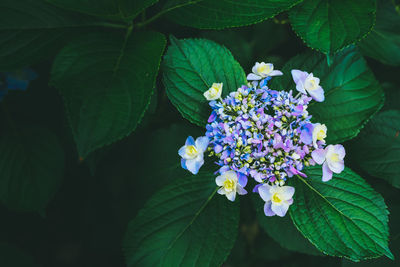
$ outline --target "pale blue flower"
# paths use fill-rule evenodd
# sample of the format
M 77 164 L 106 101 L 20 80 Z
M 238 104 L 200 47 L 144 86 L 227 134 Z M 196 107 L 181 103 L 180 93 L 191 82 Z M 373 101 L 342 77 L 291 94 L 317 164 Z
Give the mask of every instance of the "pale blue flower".
M 285 216 L 290 206 L 293 202 L 292 198 L 295 192 L 295 188 L 290 186 L 284 186 L 264 184 L 258 187 L 258 191 L 260 196 L 265 202 L 264 208 L 264 212 L 266 216 L 272 216 L 277 215 L 281 217 Z
M 178 154 L 182 157 L 181 162 L 181 167 L 187 170 L 194 174 L 197 174 L 200 168 L 204 163 L 204 153 L 208 147 L 209 141 L 208 137 L 200 137 L 195 140 L 190 135 L 186 141 L 185 145 L 180 148 Z

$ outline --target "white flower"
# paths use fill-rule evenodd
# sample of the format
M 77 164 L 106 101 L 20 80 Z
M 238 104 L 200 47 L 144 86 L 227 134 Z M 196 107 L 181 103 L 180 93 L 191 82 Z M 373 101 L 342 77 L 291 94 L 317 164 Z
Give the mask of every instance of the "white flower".
M 220 187 L 218 191 L 218 193 L 222 195 L 226 195 L 227 199 L 231 201 L 234 201 L 236 197 L 236 193 L 240 194 L 238 195 L 243 195 L 247 193 L 247 191 L 242 187 L 246 185 L 244 184 L 239 182 L 238 176 L 234 171 L 230 170 L 229 170 L 220 175 L 220 176 L 216 177 L 216 184 Z
M 222 91 L 223 83 L 213 83 L 212 87 L 208 90 L 203 94 L 206 99 L 210 101 L 212 100 L 216 100 L 220 98 L 222 93 Z
M 266 202 L 264 206 L 264 212 L 266 216 L 272 216 L 277 215 L 281 217 L 285 216 L 286 213 L 289 207 L 293 202 L 293 196 L 295 191 L 294 187 L 287 186 L 271 185 L 265 184 L 257 188 L 261 198 Z
M 208 137 L 199 137 L 194 141 L 193 137 L 189 136 L 186 141 L 185 145 L 180 148 L 178 154 L 182 157 L 181 164 L 183 168 L 189 170 L 192 174 L 197 174 L 200 168 L 204 163 L 204 159 L 203 155 L 208 146 L 209 142 Z
M 296 89 L 300 92 L 304 94 L 308 94 L 315 100 L 319 102 L 323 102 L 325 98 L 324 96 L 324 92 L 323 88 L 319 85 L 320 81 L 320 79 L 316 77 L 313 76 L 313 73 L 310 73 L 294 69 L 291 72 L 294 81 L 296 85 Z
M 318 164 L 323 164 L 322 168 L 323 172 L 322 181 L 326 182 L 332 179 L 333 173 L 341 173 L 344 169 L 344 164 L 345 150 L 343 146 L 339 144 L 335 145 L 329 145 L 324 149 L 317 149 L 313 151 L 311 155 L 313 160 Z
M 274 66 L 272 65 L 274 64 L 261 62 L 261 63 L 255 62 L 257 63 L 253 66 L 252 71 L 253 73 L 248 74 L 247 79 L 247 80 L 251 81 L 252 80 L 260 80 L 270 76 L 276 76 L 283 75 L 283 73 L 282 72 L 278 70 L 274 70 Z
M 324 142 L 327 135 L 327 128 L 325 124 L 316 123 L 316 124 L 312 125 L 314 126 L 312 136 L 313 146 L 316 148 L 318 148 L 317 141 L 322 141 Z

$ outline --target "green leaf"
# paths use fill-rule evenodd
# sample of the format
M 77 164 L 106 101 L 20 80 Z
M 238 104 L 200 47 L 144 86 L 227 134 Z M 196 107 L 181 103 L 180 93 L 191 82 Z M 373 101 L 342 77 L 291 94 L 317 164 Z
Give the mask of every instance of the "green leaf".
M 316 249 L 309 241 L 302 236 L 293 224 L 289 216 L 281 217 L 276 216 L 272 217 L 267 217 L 264 213 L 264 201 L 260 198 L 258 194 L 253 194 L 252 198 L 257 214 L 257 218 L 260 225 L 263 230 L 274 240 L 281 246 L 289 250 L 303 253 L 313 255 L 322 256 L 320 255 L 324 255 Z
M 8 208 L 19 211 L 32 211 L 43 212 L 47 204 L 52 198 L 58 189 L 64 174 L 64 153 L 56 137 L 49 131 L 39 128 L 29 128 L 27 127 L 15 129 L 10 124 L 10 128 L 2 132 L 0 139 L 0 201 Z
M 105 33 L 92 34 L 69 43 L 57 56 L 52 69 L 51 84 L 59 89 L 65 100 L 66 110 L 80 157 L 85 158 L 91 152 L 105 145 L 110 144 L 130 134 L 137 126 L 146 110 L 152 95 L 161 57 L 166 41 L 162 34 L 155 32 L 136 32 L 131 35 L 129 29 L 124 40 L 123 36 Z
M 167 17 L 176 22 L 183 25 L 203 29 L 220 29 L 230 27 L 237 27 L 257 23 L 272 17 L 288 9 L 302 1 L 300 0 L 265 0 L 261 1 L 255 0 L 245 0 L 239 1 L 221 0 L 217 1 L 213 0 L 204 0 L 202 1 L 191 1 L 194 3 L 190 5 L 185 5 L 172 11 L 167 14 Z
M 241 86 L 247 83 L 244 71 L 228 50 L 224 47 L 212 41 L 204 39 L 190 39 L 178 40 L 172 37 L 171 42 L 163 62 L 163 79 L 167 94 L 170 100 L 186 119 L 200 126 L 204 127 L 211 112 L 208 102 L 203 95 L 214 83 L 223 83 L 223 96 L 225 96 L 230 92 L 235 91 Z
M 51 56 L 62 47 L 66 38 L 79 28 L 91 26 L 95 25 L 99 25 L 99 22 L 89 17 L 83 16 L 79 16 L 48 4 L 43 0 L 2 0 L 0 3 L 0 70 L 7 70 L 16 69 L 30 65 L 40 60 Z
M 358 44 L 361 50 L 364 55 L 368 56 L 380 61 L 385 64 L 400 66 L 400 15 L 396 12 L 394 4 L 391 0 L 379 0 L 378 2 L 377 19 L 376 24 L 371 33 L 363 40 Z
M 84 0 L 86 1 L 78 0 L 45 0 L 51 3 L 62 8 L 91 15 L 115 20 L 130 21 L 146 8 L 158 2 L 158 0 L 136 0 L 132 1 L 128 0 Z
M 395 187 L 400 188 L 400 110 L 387 110 L 376 115 L 366 126 L 358 138 L 352 142 L 352 146 L 354 153 L 350 154 L 355 158 L 357 164 L 365 171 L 369 174 L 387 181 Z
M 130 222 L 124 241 L 124 248 L 127 266 L 221 266 L 228 255 L 234 244 L 237 236 L 239 217 L 239 209 L 238 200 L 232 203 L 224 197 L 216 193 L 215 176 L 211 171 L 203 170 L 197 175 L 189 175 L 176 177 L 175 181 L 162 189 L 151 198 L 135 219 Z
M 0 253 L 1 265 L 5 267 L 38 267 L 40 266 L 34 263 L 34 259 L 30 256 L 22 252 L 17 248 L 13 246 L 6 243 L 0 243 Z
M 376 0 L 354 0 L 350 1 L 344 0 L 305 0 L 300 4 L 290 10 L 289 15 L 293 29 L 304 41 L 310 47 L 321 51 L 325 53 L 333 53 L 344 47 L 354 43 L 366 36 L 371 30 L 375 22 Z
M 295 225 L 303 235 L 313 243 L 316 247 L 327 255 L 343 257 L 356 261 L 379 257 L 384 255 L 392 259 L 394 258 L 388 247 L 389 230 L 388 225 L 388 213 L 387 208 L 382 197 L 375 191 L 359 176 L 348 168 L 339 174 L 334 174 L 332 180 L 322 183 L 322 166 L 316 166 L 305 169 L 308 178 L 297 177 L 291 180 L 291 185 L 296 188 L 293 204 L 288 211 Z
M 308 53 L 297 56 L 293 58 L 286 64 L 282 70 L 285 75 L 281 78 L 274 78 L 271 88 L 276 88 L 296 91 L 294 82 L 290 73 L 291 69 L 298 69 L 312 73 L 321 80 L 320 83 L 325 92 L 325 101 L 320 103 L 313 101 L 309 104 L 309 111 L 313 118 L 313 122 L 325 123 L 328 129 L 327 138 L 327 143 L 339 143 L 355 137 L 363 127 L 368 120 L 373 115 L 382 107 L 384 100 L 384 95 L 381 87 L 359 52 L 355 48 L 351 47 L 336 54 L 332 59 L 332 64 L 328 67 L 325 55 L 314 53 Z

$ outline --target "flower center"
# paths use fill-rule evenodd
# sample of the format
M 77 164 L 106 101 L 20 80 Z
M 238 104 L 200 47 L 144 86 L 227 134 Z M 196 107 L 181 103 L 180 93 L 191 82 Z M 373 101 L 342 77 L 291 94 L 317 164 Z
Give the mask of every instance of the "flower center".
M 307 79 L 305 83 L 305 86 L 308 91 L 312 91 L 317 89 L 318 87 L 318 85 L 315 79 L 313 78 L 309 79 Z
M 236 185 L 235 181 L 231 179 L 226 179 L 224 182 L 223 187 L 224 185 L 225 190 L 229 192 L 234 190 Z
M 317 134 L 317 139 L 320 140 L 324 140 L 325 137 L 326 139 L 326 134 L 324 130 L 321 129 Z
M 191 145 L 189 146 L 187 146 L 186 149 L 186 154 L 191 158 L 195 158 L 197 156 L 198 152 L 195 146 Z
M 339 155 L 336 153 L 332 153 L 332 155 L 330 157 L 331 161 L 334 162 L 338 162 L 339 160 Z
M 274 193 L 272 197 L 272 201 L 276 203 L 279 203 L 283 201 L 279 198 L 278 193 Z
M 268 74 L 272 71 L 270 66 L 266 65 L 259 65 L 261 66 L 257 67 L 257 71 L 260 73 L 268 75 L 266 74 Z

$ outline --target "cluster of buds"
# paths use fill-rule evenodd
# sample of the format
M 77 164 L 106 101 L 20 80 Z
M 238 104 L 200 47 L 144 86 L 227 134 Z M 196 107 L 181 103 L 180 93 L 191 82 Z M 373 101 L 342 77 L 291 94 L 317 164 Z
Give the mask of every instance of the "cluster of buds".
M 220 175 L 216 178 L 216 182 L 220 189 L 218 193 L 226 195 L 229 200 L 234 201 L 236 194 L 246 194 L 245 186 L 249 177 L 253 178 L 258 184 L 254 189 L 266 203 L 264 209 L 266 216 L 284 216 L 293 200 L 294 188 L 285 185 L 288 178 L 298 175 L 307 177 L 302 171 L 305 166 L 323 164 L 323 181 L 331 180 L 333 172 L 338 173 L 343 170 L 345 152 L 342 145 L 326 145 L 327 127 L 323 124 L 310 122 L 312 117 L 307 110 L 308 103 L 313 100 L 320 102 L 324 101 L 324 91 L 319 84 L 319 79 L 311 74 L 297 70 L 292 70 L 292 74 L 298 93 L 295 97 L 292 91 L 276 91 L 269 88 L 268 83 L 272 76 L 283 75 L 280 71 L 274 69 L 272 64 L 267 64 L 262 62 L 255 65 L 247 78 L 249 83 L 232 92 L 223 99 L 221 98 L 223 87 L 223 83 L 214 83 L 210 89 L 204 93 L 212 109 L 206 128 L 205 137 L 199 137 L 195 142 L 192 136 L 188 138 L 186 145 L 179 150 L 179 154 L 182 158 L 182 167 L 196 174 L 203 163 L 203 153 L 208 152 L 209 156 L 215 156 Z

